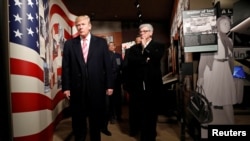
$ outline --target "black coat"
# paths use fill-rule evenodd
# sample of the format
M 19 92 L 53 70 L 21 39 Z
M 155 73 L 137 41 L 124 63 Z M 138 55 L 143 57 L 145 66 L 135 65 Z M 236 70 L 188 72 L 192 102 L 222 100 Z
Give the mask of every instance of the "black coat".
M 107 88 L 113 88 L 112 68 L 111 61 L 109 54 L 108 47 L 106 40 L 102 38 L 98 37 L 92 35 L 90 41 L 87 63 L 87 65 L 83 60 L 80 41 L 81 40 L 79 36 L 75 38 L 66 41 L 64 47 L 63 53 L 62 70 L 62 91 L 69 90 L 71 91 L 70 104 L 79 110 L 83 110 L 86 109 L 86 102 L 90 103 L 92 109 L 90 110 L 94 110 L 97 112 L 102 109 L 105 102 L 105 92 Z
M 159 94 L 161 93 L 163 83 L 162 83 L 161 62 L 164 52 L 164 45 L 159 43 L 152 40 L 147 46 L 142 53 L 142 48 L 141 44 L 132 46 L 128 51 L 128 52 L 125 56 L 125 64 L 124 68 L 126 71 L 126 76 L 124 76 L 127 91 L 132 94 L 134 92 L 139 92 L 143 91 L 143 89 L 150 93 Z M 143 82 L 145 82 L 145 86 L 143 86 Z

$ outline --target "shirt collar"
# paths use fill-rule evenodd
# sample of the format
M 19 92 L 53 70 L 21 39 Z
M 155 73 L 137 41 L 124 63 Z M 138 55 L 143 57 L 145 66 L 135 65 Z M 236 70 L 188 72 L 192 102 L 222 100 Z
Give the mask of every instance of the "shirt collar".
M 87 42 L 89 42 L 91 37 L 91 36 L 90 32 L 86 37 L 85 40 L 86 38 Z M 83 40 L 83 39 L 80 35 L 81 40 Z
M 145 49 L 149 43 L 150 43 L 152 39 L 151 39 L 148 41 L 147 42 L 144 47 Z

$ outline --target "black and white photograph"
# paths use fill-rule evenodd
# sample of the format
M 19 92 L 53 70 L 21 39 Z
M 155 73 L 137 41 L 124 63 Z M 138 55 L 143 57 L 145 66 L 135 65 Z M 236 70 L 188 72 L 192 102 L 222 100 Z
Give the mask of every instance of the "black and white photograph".
M 184 45 L 184 51 L 187 52 L 197 52 L 212 51 L 216 51 L 217 49 L 217 37 L 216 20 L 217 16 L 216 15 L 216 9 L 214 8 L 209 8 L 211 9 L 191 10 L 183 11 L 183 25 Z

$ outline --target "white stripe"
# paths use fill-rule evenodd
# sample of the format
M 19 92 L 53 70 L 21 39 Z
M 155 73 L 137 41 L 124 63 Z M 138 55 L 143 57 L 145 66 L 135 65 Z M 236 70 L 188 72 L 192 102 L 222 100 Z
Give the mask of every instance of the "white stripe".
M 28 46 L 22 46 L 24 45 L 17 44 L 10 42 L 10 58 L 14 58 L 27 61 L 36 64 L 43 70 L 43 61 L 40 57 L 38 53 L 34 50 L 27 47 Z
M 18 137 L 36 134 L 40 132 L 46 128 L 55 120 L 57 115 L 63 110 L 65 104 L 64 103 L 62 99 L 58 104 L 53 111 L 49 110 L 43 110 L 30 112 L 14 113 L 12 114 L 13 120 L 13 129 L 14 137 Z
M 50 93 L 49 95 L 44 93 L 44 83 L 38 79 L 34 77 L 27 76 L 21 75 L 14 75 L 12 74 L 10 78 L 11 78 L 11 90 L 12 94 L 14 92 L 18 92 L 19 94 L 19 92 L 23 93 L 21 92 L 34 93 L 40 93 L 48 97 L 49 98 L 51 98 Z

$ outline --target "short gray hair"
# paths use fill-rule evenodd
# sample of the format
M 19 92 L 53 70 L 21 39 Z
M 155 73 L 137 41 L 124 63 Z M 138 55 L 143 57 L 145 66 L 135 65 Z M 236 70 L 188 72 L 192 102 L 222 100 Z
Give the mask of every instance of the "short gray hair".
M 141 24 L 139 27 L 139 29 L 144 28 L 142 27 L 147 27 L 152 33 L 153 31 L 154 30 L 152 25 L 148 23 L 143 23 L 145 24 Z

